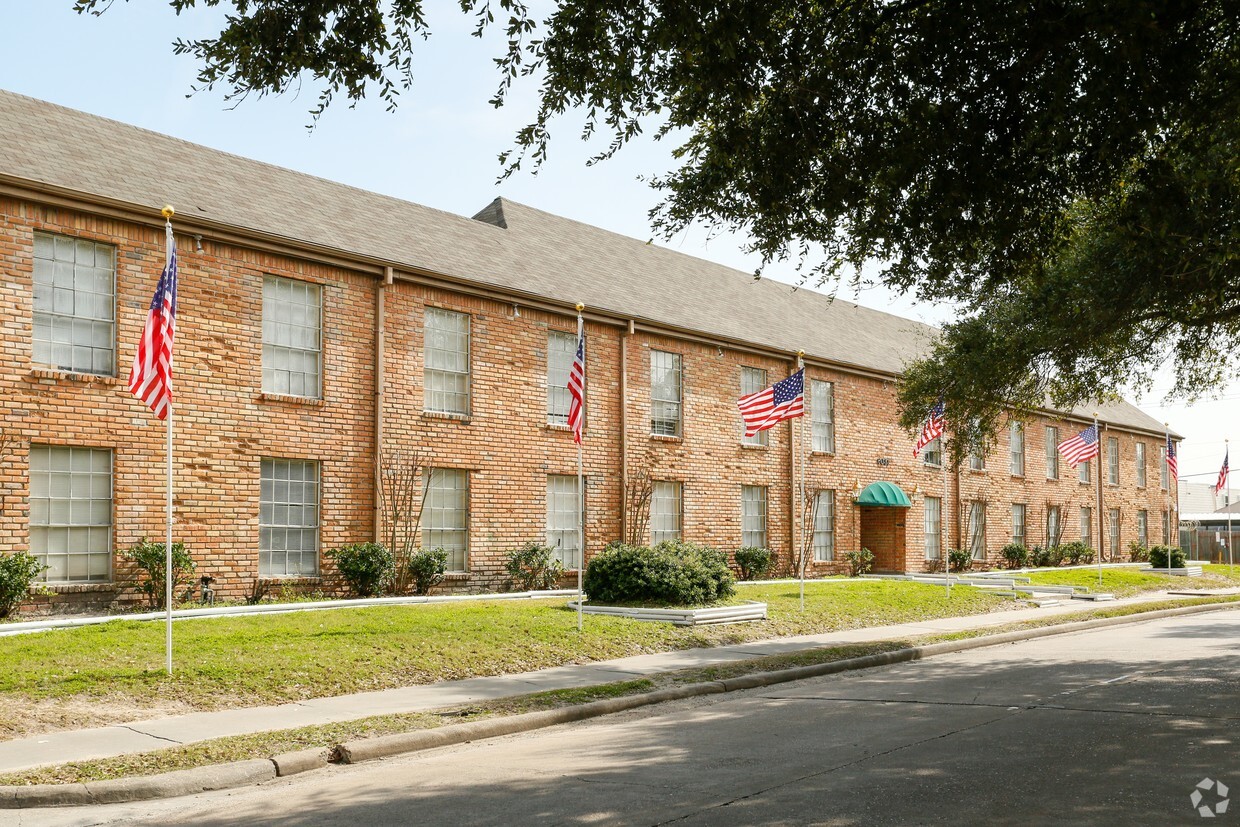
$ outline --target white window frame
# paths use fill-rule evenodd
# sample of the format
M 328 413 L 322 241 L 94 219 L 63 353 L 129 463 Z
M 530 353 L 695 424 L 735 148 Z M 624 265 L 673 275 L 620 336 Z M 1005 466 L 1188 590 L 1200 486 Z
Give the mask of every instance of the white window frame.
M 574 570 L 581 566 L 580 531 L 579 524 L 581 500 L 577 475 L 547 475 L 546 542 L 565 569 Z
M 1027 546 L 1027 505 L 1023 503 L 1013 503 L 1011 506 L 1012 530 L 1012 542 L 1023 546 Z
M 937 497 L 925 496 L 923 502 L 924 554 L 926 561 L 936 561 L 942 558 L 942 499 Z
M 742 366 L 740 374 L 740 393 L 741 397 L 764 390 L 768 385 L 767 373 L 765 369 Z M 744 436 L 744 423 L 741 419 L 741 444 L 751 446 L 768 446 L 768 430 L 763 430 L 751 436 Z
M 813 543 L 814 561 L 819 562 L 832 562 L 835 558 L 835 490 L 823 489 L 816 492 L 815 496 L 816 500 L 814 510 Z
M 1009 466 L 1011 476 L 1025 477 L 1025 435 L 1023 422 L 1013 421 L 1009 427 L 1009 435 L 1010 455 Z
M 262 457 L 260 463 L 259 577 L 294 577 L 315 576 L 319 574 L 321 491 L 320 463 L 314 460 Z M 298 548 L 289 549 L 292 543 Z
M 110 245 L 59 234 L 35 231 L 33 238 L 32 362 L 70 372 L 109 376 L 116 376 L 116 248 Z
M 424 474 L 424 491 L 425 497 L 422 516 L 422 548 L 429 550 L 443 548 L 448 554 L 446 571 L 452 573 L 468 572 L 469 555 L 470 478 L 468 470 L 459 468 L 428 468 Z
M 967 534 L 971 556 L 974 561 L 985 561 L 987 552 L 986 539 L 986 510 L 984 501 L 976 500 L 970 502 L 967 521 Z
M 655 545 L 664 541 L 681 539 L 683 528 L 683 483 L 676 481 L 654 481 L 651 494 L 650 519 L 651 544 Z
M 109 582 L 112 576 L 113 458 L 111 449 L 35 444 L 29 448 L 29 514 L 28 521 L 30 553 L 48 568 L 38 579 L 53 583 Z
M 1171 545 L 1171 530 L 1170 509 L 1162 509 L 1162 527 L 1163 543 L 1167 545 Z
M 568 388 L 572 365 L 575 359 L 577 346 L 577 334 L 561 331 L 548 331 L 547 346 L 547 421 L 548 425 L 567 427 L 571 398 Z
M 1062 544 L 1062 534 L 1063 530 L 1062 519 L 1062 514 L 1058 505 L 1048 505 L 1046 515 L 1046 531 L 1047 547 L 1054 547 Z
M 1166 491 L 1169 487 L 1169 471 L 1167 463 L 1167 450 L 1165 442 L 1159 447 L 1160 469 L 1160 488 Z
M 1148 511 L 1144 509 L 1140 509 L 1137 513 L 1137 525 L 1138 541 L 1140 545 L 1148 547 L 1149 543 L 1148 520 Z
M 1058 443 L 1058 428 L 1054 426 L 1045 426 L 1046 476 L 1047 480 L 1060 480 Z
M 741 547 L 767 548 L 768 500 L 768 486 L 752 485 L 741 485 Z
M 810 387 L 811 450 L 816 453 L 835 454 L 836 448 L 834 422 L 834 383 L 821 380 L 811 380 Z
M 651 349 L 651 409 L 650 420 L 651 434 L 655 436 L 681 437 L 683 430 L 683 364 L 681 354 Z
M 1091 481 L 1092 465 L 1092 460 L 1083 460 L 1077 465 L 1078 479 L 1079 483 L 1088 485 Z
M 943 442 L 941 436 L 931 441 L 924 446 L 921 454 L 923 464 L 927 466 L 938 468 L 942 467 L 943 457 Z
M 1113 485 L 1118 485 L 1120 477 L 1119 458 L 1119 442 L 1118 438 L 1112 437 L 1107 437 L 1107 466 L 1108 484 Z
M 1108 541 L 1109 553 L 1112 560 L 1117 559 L 1120 547 L 1120 509 L 1116 508 L 1109 508 L 1108 513 L 1109 536 Z
M 470 314 L 427 305 L 424 311 L 423 371 L 424 375 L 424 411 L 468 418 L 471 410 L 471 354 L 472 320 Z
M 1093 548 L 1092 527 L 1092 508 L 1083 505 L 1080 509 L 1080 541 L 1088 547 Z
M 322 285 L 273 275 L 265 275 L 263 281 L 262 368 L 262 389 L 264 393 L 316 399 L 322 398 Z
M 1146 488 L 1148 481 L 1146 456 L 1147 458 L 1146 443 L 1142 442 L 1135 442 L 1135 457 L 1137 486 L 1140 488 Z

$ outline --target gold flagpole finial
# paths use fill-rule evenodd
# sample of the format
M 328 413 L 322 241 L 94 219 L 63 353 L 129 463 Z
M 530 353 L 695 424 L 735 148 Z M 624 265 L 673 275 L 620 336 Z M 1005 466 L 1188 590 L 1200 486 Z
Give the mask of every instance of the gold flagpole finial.
M 805 352 L 802 350 L 798 350 L 797 353 L 797 358 L 800 359 L 804 357 Z
M 166 205 L 161 209 L 161 214 L 165 219 L 170 220 L 175 213 L 174 208 L 170 205 Z
M 579 313 L 583 311 L 585 307 L 586 306 L 582 303 L 577 303 L 576 305 L 576 309 Z

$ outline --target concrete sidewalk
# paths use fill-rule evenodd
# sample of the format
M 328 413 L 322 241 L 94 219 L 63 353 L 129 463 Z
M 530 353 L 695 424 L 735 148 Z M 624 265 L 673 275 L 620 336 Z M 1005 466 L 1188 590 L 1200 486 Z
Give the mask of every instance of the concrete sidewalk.
M 821 647 L 904 639 L 1005 625 L 1010 623 L 1103 608 L 1089 603 L 1071 603 L 1057 606 L 1008 611 L 760 641 L 731 646 L 682 650 L 498 676 L 477 678 L 310 700 L 285 705 L 205 712 L 89 729 L 46 734 L 0 743 L 0 773 L 43 765 L 94 759 L 154 750 L 228 736 L 315 725 L 388 714 L 413 712 L 565 688 L 574 688 L 637 678 L 690 667 L 699 667 Z M 1105 603 L 1105 607 L 1145 603 L 1169 598 L 1168 592 L 1157 592 Z

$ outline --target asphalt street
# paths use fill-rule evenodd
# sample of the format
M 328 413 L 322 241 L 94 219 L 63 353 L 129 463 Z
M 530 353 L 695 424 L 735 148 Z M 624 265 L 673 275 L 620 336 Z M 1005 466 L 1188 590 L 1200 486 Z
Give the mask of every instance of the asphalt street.
M 165 801 L 74 810 L 9 811 L 0 815 L 0 825 L 417 825 L 630 824 L 641 825 L 862 824 L 1187 824 L 1240 822 L 1240 803 L 1228 810 L 1213 781 L 1240 790 L 1240 610 L 1161 620 L 986 648 L 896 666 L 683 701 L 531 733 L 354 766 L 336 767 L 255 787 Z M 1204 820 L 1196 808 L 1208 807 L 1216 816 Z

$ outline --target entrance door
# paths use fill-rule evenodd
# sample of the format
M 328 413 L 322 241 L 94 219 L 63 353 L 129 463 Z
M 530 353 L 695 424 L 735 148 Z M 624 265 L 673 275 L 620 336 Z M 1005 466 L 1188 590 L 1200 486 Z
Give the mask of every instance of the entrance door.
M 860 534 L 861 546 L 870 550 L 875 555 L 873 570 L 883 572 L 903 572 L 907 570 L 905 540 L 905 527 L 907 508 L 894 506 L 864 506 L 860 507 Z

